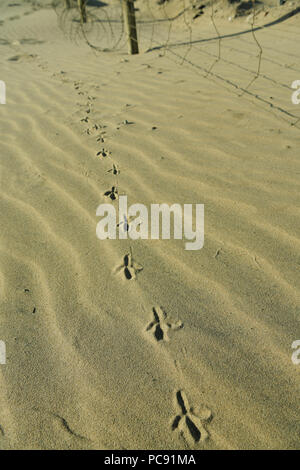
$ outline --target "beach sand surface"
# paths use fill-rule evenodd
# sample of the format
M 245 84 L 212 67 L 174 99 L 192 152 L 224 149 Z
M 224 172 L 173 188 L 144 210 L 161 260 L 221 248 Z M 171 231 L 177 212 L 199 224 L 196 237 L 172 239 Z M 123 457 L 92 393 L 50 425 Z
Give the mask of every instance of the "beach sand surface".
M 0 79 L 6 83 L 6 105 L 0 105 L 0 197 L 1 213 L 0 256 L 0 339 L 6 342 L 6 365 L 0 365 L 0 449 L 300 449 L 300 367 L 291 362 L 293 341 L 300 339 L 300 209 L 299 125 L 292 125 L 300 114 L 300 107 L 291 102 L 293 80 L 300 80 L 299 33 L 300 14 L 256 32 L 263 51 L 260 76 L 250 84 L 257 71 L 259 49 L 245 17 L 231 20 L 216 14 L 216 23 L 221 36 L 221 57 L 217 62 L 219 40 L 206 40 L 217 36 L 208 11 L 193 23 L 191 38 L 182 17 L 172 27 L 167 50 L 160 45 L 166 44 L 167 27 L 164 21 L 154 27 L 140 25 L 140 55 L 128 56 L 125 47 L 107 52 L 92 50 L 82 38 L 70 37 L 68 17 L 62 31 L 56 13 L 50 7 L 3 0 L 0 7 Z M 185 250 L 185 240 L 98 240 L 96 207 L 111 200 L 104 195 L 114 185 L 130 204 L 205 204 L 205 244 L 200 251 Z M 295 3 L 258 14 L 257 24 L 270 23 L 299 5 Z M 129 252 L 137 278 L 127 279 L 122 266 Z M 171 3 L 169 11 L 179 11 L 179 3 Z

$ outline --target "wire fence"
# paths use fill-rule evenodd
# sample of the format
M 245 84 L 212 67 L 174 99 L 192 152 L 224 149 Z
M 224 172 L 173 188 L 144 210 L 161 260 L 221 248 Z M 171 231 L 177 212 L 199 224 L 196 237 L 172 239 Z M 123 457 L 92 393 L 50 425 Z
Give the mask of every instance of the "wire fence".
M 272 27 L 283 24 L 292 17 L 300 18 L 300 6 L 291 5 L 279 11 L 275 19 L 267 21 L 269 10 L 261 3 L 257 3 L 253 0 L 248 1 L 228 0 L 206 0 L 202 2 L 198 0 L 136 0 L 134 6 L 139 47 L 143 53 L 155 52 L 160 56 L 164 56 L 182 66 L 189 66 L 197 73 L 209 79 L 214 80 L 240 97 L 250 97 L 260 105 L 266 107 L 293 126 L 298 127 L 300 123 L 300 109 L 291 103 L 292 90 L 289 78 L 300 79 L 300 66 L 299 55 L 293 51 L 280 51 L 275 47 L 265 46 L 261 40 L 260 33 L 272 35 Z M 84 40 L 93 50 L 102 52 L 125 51 L 127 46 L 128 32 L 124 26 L 123 4 L 124 0 L 87 0 L 82 0 L 86 8 L 86 21 L 82 21 L 78 0 L 53 0 L 53 6 L 57 14 L 59 25 L 66 35 L 76 42 Z M 209 29 L 200 27 L 203 23 L 199 23 L 204 15 L 209 15 Z M 224 32 L 224 19 L 220 20 L 220 12 L 230 15 Z M 300 37 L 300 31 L 292 24 L 293 37 Z M 288 28 L 282 30 L 287 41 L 291 41 Z M 244 17 L 246 21 L 234 25 L 236 17 Z M 239 81 L 238 71 L 242 72 L 243 82 Z M 290 62 L 283 61 L 283 53 Z M 279 71 L 279 76 L 287 76 L 283 80 L 277 77 Z M 238 62 L 231 57 L 240 58 Z

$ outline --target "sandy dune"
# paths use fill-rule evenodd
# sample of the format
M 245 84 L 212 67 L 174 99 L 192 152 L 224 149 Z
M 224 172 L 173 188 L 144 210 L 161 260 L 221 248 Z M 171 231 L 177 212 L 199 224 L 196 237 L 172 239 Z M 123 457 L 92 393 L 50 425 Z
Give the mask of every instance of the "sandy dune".
M 95 53 L 82 40 L 72 41 L 60 30 L 55 12 L 48 8 L 33 9 L 32 3 L 2 1 L 0 8 L 0 79 L 7 83 L 7 105 L 0 105 L 1 156 L 0 339 L 7 343 L 7 365 L 0 365 L 0 449 L 300 449 L 299 367 L 291 362 L 292 342 L 300 338 L 300 260 L 299 161 L 300 125 L 292 126 L 300 112 L 300 107 L 291 103 L 291 83 L 300 78 L 299 37 L 300 14 L 256 32 L 263 49 L 261 76 L 245 90 L 257 71 L 258 47 L 251 33 L 231 35 L 250 28 L 244 18 L 232 21 L 217 15 L 218 28 L 222 35 L 221 58 L 207 74 L 218 55 L 218 41 L 203 41 L 216 35 L 208 13 L 193 26 L 193 45 L 185 44 L 188 36 L 182 18 L 171 30 L 169 51 L 155 48 L 166 40 L 166 27 L 163 23 L 154 28 L 146 25 L 141 33 L 141 54 L 130 58 L 124 49 L 108 53 Z M 115 184 L 131 203 L 203 203 L 205 207 L 205 245 L 201 251 L 185 251 L 183 240 L 100 240 L 96 237 L 97 205 L 108 201 L 104 194 Z M 123 272 L 114 273 L 131 249 L 134 261 L 143 267 L 134 280 L 127 280 Z M 270 22 L 297 6 L 296 2 L 268 15 L 260 14 L 257 25 Z M 156 334 L 155 313 L 159 312 L 164 338 Z M 183 401 L 195 428 L 191 431 L 183 414 Z M 121 172 L 115 177 L 111 171 L 113 164 Z M 110 155 L 102 158 L 97 153 L 103 149 Z M 171 329 L 167 325 L 178 323 L 182 327 Z

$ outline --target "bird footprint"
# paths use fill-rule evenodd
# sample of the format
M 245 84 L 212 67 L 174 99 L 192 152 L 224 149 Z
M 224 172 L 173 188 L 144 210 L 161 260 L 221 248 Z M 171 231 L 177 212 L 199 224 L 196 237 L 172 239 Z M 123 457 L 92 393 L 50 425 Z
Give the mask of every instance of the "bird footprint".
M 102 159 L 108 157 L 110 154 L 111 153 L 107 150 L 103 148 L 101 148 L 103 149 L 98 152 L 97 153 L 96 155 L 100 158 Z
M 206 423 L 210 422 L 212 418 L 212 412 L 207 408 L 203 408 L 199 414 L 201 416 L 195 416 L 193 408 L 189 404 L 185 392 L 182 390 L 178 390 L 176 394 L 177 405 L 180 410 L 180 414 L 176 416 L 172 424 L 172 430 L 178 430 L 179 432 L 184 438 L 189 445 L 192 446 L 207 439 L 209 435 L 207 431 L 204 427 Z
M 135 216 L 131 216 L 127 217 L 128 216 L 124 215 L 124 220 L 117 224 L 116 226 L 118 229 L 122 229 L 125 232 L 129 232 L 131 228 L 130 224 L 134 219 L 136 222 L 136 228 L 140 227 L 141 223 L 138 223 L 136 218 Z
M 183 328 L 183 324 L 180 320 L 175 323 L 172 323 L 167 320 L 167 313 L 160 307 L 153 307 L 154 320 L 147 325 L 146 331 L 151 331 L 153 334 L 157 342 L 162 341 L 169 341 L 168 332 L 169 329 L 174 330 L 178 330 Z
M 116 175 L 120 174 L 120 171 L 118 167 L 114 164 L 113 164 L 112 168 L 107 171 L 107 173 L 113 173 L 111 174 Z
M 112 188 L 104 193 L 104 196 L 108 197 L 112 200 L 114 200 L 118 199 L 118 190 L 116 186 L 112 186 Z
M 136 277 L 137 273 L 139 273 L 143 268 L 142 266 L 134 261 L 132 257 L 132 253 L 131 250 L 129 254 L 128 252 L 124 257 L 123 260 L 123 264 L 119 266 L 116 270 L 116 273 L 121 272 L 123 272 L 124 275 L 127 280 L 134 280 Z

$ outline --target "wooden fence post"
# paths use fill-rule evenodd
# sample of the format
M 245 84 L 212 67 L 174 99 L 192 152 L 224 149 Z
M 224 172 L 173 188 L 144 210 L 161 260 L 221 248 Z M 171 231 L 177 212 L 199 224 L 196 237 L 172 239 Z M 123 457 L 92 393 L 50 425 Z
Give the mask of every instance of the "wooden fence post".
M 80 12 L 81 22 L 82 23 L 86 23 L 87 21 L 86 4 L 86 0 L 78 0 L 78 7 Z
M 128 50 L 129 54 L 138 54 L 139 52 L 138 42 L 137 35 L 136 22 L 134 4 L 133 0 L 122 0 L 123 10 L 123 17 L 125 25 L 125 30 L 127 35 L 128 41 Z

